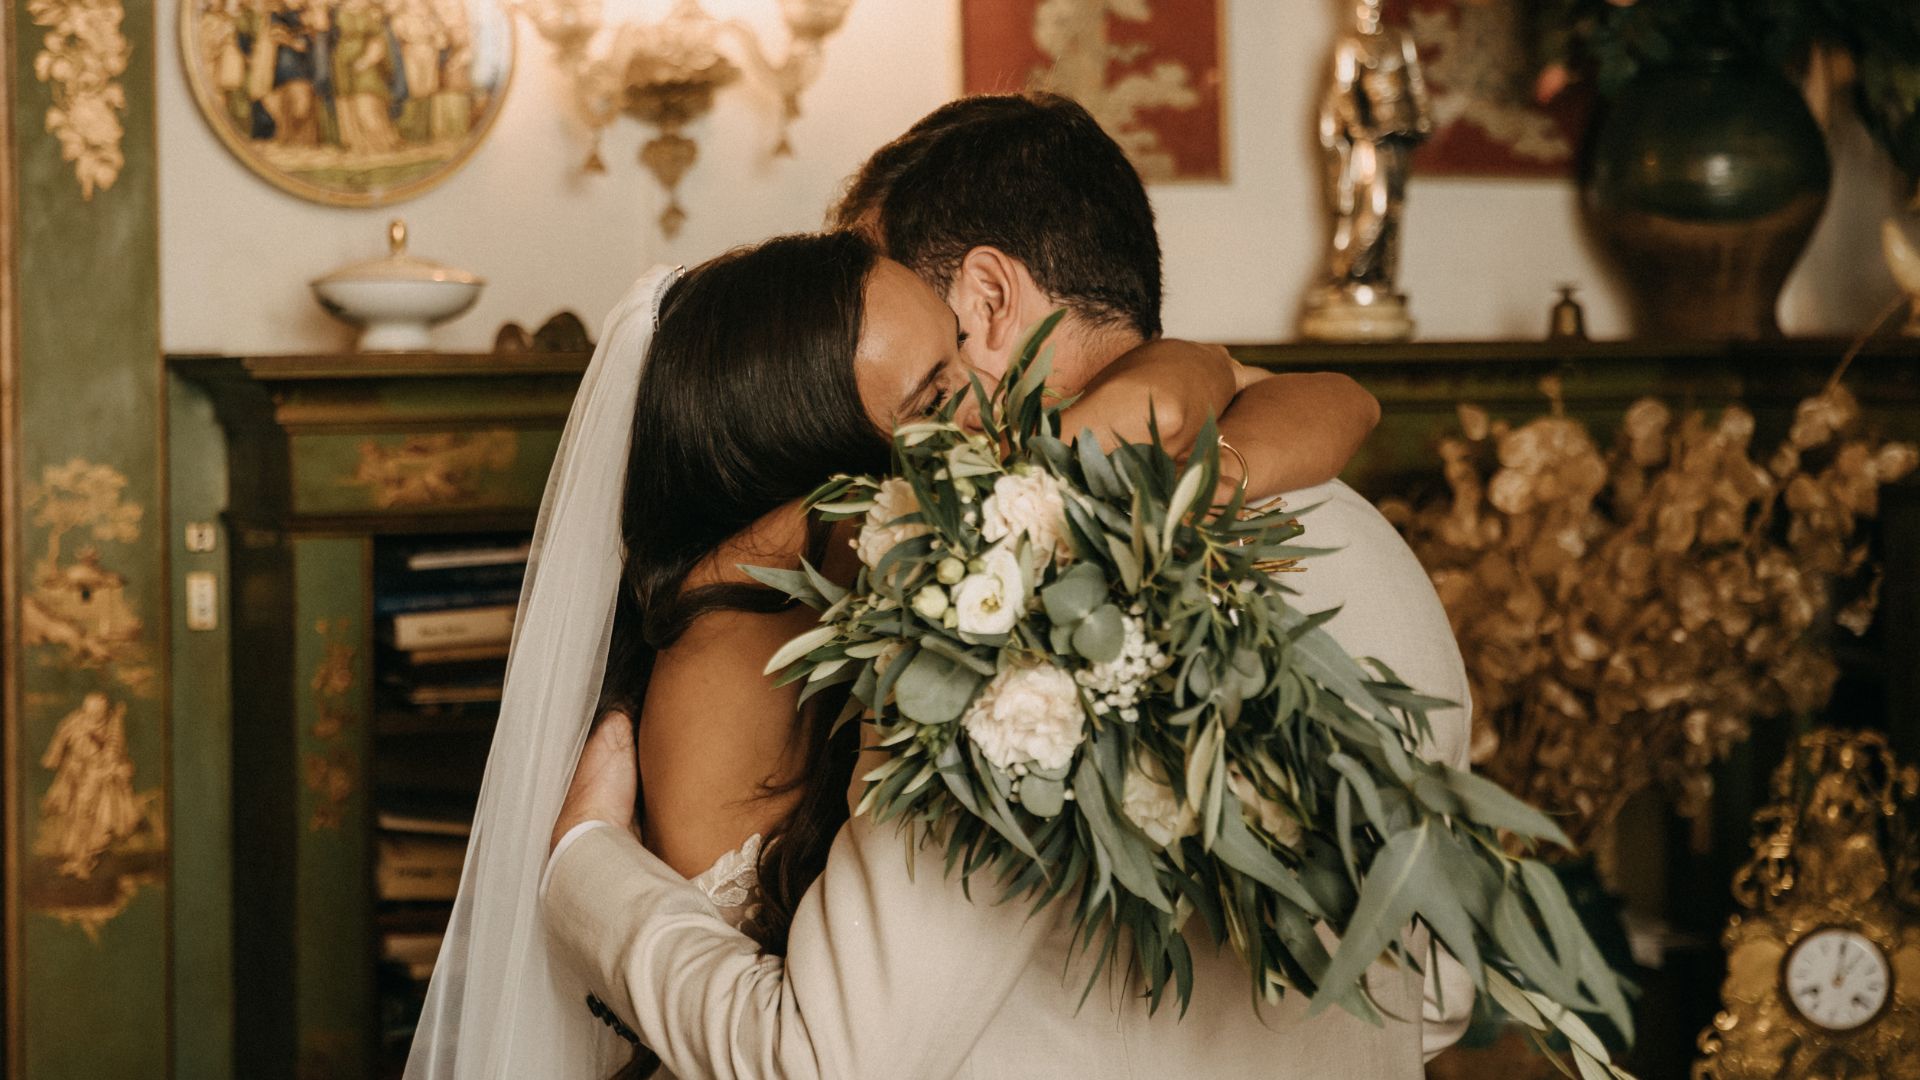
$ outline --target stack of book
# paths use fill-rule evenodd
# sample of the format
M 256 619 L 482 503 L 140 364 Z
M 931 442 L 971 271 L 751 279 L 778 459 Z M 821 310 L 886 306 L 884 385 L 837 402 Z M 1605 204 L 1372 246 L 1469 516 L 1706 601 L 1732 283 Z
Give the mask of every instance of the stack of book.
M 382 665 L 382 681 L 405 706 L 473 705 L 498 702 L 528 550 L 524 540 L 485 538 L 456 545 L 424 543 L 394 546 L 385 552 L 376 573 L 375 605 L 382 640 L 389 654 Z
M 380 809 L 376 818 L 376 893 L 381 902 L 379 986 L 382 1038 L 386 1051 L 404 1060 L 444 938 L 471 831 L 471 808 L 450 804 L 430 808 Z
M 453 900 L 458 889 L 467 841 L 471 832 L 470 814 L 444 813 L 428 815 L 381 809 L 376 816 L 378 828 L 376 874 L 377 892 L 380 900 L 414 902 L 422 901 L 445 902 Z

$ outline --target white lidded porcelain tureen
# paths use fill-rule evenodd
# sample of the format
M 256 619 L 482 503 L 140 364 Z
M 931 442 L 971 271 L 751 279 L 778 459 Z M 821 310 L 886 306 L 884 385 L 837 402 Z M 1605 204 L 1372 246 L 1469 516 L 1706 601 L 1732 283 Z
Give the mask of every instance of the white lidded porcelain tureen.
M 334 316 L 363 328 L 357 344 L 360 351 L 424 351 L 432 349 L 430 327 L 461 314 L 474 304 L 485 282 L 477 275 L 407 254 L 407 225 L 397 218 L 389 224 L 389 255 L 352 264 L 312 281 L 311 286 L 320 303 Z

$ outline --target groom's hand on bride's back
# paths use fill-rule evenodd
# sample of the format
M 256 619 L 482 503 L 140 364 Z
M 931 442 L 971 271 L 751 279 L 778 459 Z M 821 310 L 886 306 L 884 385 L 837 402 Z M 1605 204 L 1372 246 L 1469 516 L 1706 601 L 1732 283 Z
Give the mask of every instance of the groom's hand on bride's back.
M 586 742 L 550 837 L 549 852 L 576 826 L 593 820 L 630 828 L 635 824 L 635 810 L 638 793 L 638 773 L 632 719 L 623 713 L 609 712 L 598 721 Z

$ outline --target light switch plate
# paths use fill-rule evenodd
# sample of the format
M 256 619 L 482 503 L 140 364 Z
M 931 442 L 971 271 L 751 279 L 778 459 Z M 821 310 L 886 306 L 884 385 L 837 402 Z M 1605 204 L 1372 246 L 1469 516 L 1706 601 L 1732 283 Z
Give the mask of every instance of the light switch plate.
M 218 608 L 218 588 L 216 574 L 208 571 L 196 571 L 187 573 L 185 580 L 187 629 L 191 631 L 213 631 L 219 627 Z

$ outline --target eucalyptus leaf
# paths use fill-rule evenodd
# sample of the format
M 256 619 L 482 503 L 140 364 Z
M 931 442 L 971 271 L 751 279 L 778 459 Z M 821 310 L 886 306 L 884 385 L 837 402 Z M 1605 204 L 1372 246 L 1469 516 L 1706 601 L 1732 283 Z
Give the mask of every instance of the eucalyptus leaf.
M 1353 911 L 1345 926 L 1345 933 L 1328 970 L 1320 994 L 1316 994 L 1308 1015 L 1319 1011 L 1332 1002 L 1324 990 L 1356 982 L 1368 967 L 1382 955 L 1412 919 L 1422 894 L 1431 891 L 1433 874 L 1431 854 L 1434 844 L 1429 823 L 1390 836 L 1368 867 Z
M 1120 658 L 1125 642 L 1125 627 L 1120 609 L 1112 604 L 1104 604 L 1088 614 L 1073 631 L 1071 643 L 1074 652 L 1091 663 L 1105 663 Z
M 984 680 L 979 674 L 930 649 L 923 649 L 912 658 L 894 686 L 896 700 L 902 713 L 922 724 L 943 724 L 958 719 Z
M 1041 590 L 1041 599 L 1048 618 L 1058 625 L 1076 624 L 1105 602 L 1108 594 L 1108 585 L 1104 574 L 1098 565 L 1082 562 L 1071 567 L 1053 583 Z
M 1064 804 L 1065 785 L 1061 780 L 1041 777 L 1033 773 L 1021 778 L 1018 787 L 1022 807 L 1040 818 L 1051 818 L 1059 814 Z
M 1573 846 L 1562 830 L 1540 811 L 1522 801 L 1491 781 L 1467 771 L 1449 768 L 1445 774 L 1448 784 L 1464 805 L 1467 813 L 1477 823 L 1491 827 L 1505 829 L 1522 836 L 1543 839 L 1569 849 Z

